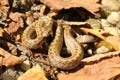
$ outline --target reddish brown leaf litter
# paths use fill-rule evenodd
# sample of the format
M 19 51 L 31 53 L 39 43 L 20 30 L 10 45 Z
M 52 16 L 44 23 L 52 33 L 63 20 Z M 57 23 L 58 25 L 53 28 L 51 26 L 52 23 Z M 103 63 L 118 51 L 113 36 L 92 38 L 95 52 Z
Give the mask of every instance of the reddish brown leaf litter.
M 12 18 L 13 21 L 8 25 L 7 30 L 8 33 L 12 33 L 17 32 L 18 29 L 23 27 L 24 23 L 22 17 L 21 19 L 21 14 L 17 12 L 16 13 L 12 13 L 12 11 L 9 16 L 11 20 Z
M 68 0 L 70 1 L 66 0 L 62 0 L 64 1 L 58 0 L 42 0 L 42 2 L 46 5 L 52 10 L 55 11 L 53 10 L 57 11 L 63 9 L 76 8 L 81 7 L 86 9 L 92 13 L 94 14 L 94 13 L 98 11 L 101 6 L 101 5 L 97 3 L 99 0 Z
M 5 65 L 3 66 L 9 67 L 14 66 L 21 63 L 21 58 L 15 56 L 10 54 L 10 53 L 1 48 L 0 49 L 0 56 L 1 54 L 0 59 L 0 66 Z
M 8 0 L 1 0 L 0 3 L 0 10 L 5 10 L 5 11 L 9 9 L 9 4 Z
M 94 47 L 102 41 L 108 42 L 108 44 L 113 47 L 108 51 L 119 51 L 119 47 L 120 41 L 118 35 L 116 38 L 116 34 L 114 35 L 111 34 L 111 30 L 114 33 L 116 29 L 111 28 L 109 31 L 108 28 L 105 30 L 101 28 L 99 29 L 93 28 L 94 23 L 92 24 L 87 23 L 88 18 L 90 18 L 94 19 L 100 23 L 100 25 L 102 24 L 101 19 L 105 15 L 105 18 L 108 17 L 103 13 L 102 14 L 98 12 L 103 5 L 101 5 L 100 0 L 48 0 L 31 0 L 33 1 L 27 0 L 13 0 L 13 3 L 9 2 L 12 0 L 1 0 L 0 3 L 0 39 L 0 48 L 1 46 L 0 50 L 0 66 L 12 67 L 15 71 L 18 74 L 15 74 L 17 78 L 20 76 L 23 77 L 21 78 L 27 80 L 31 79 L 33 80 L 37 78 L 37 80 L 42 80 L 39 78 L 44 77 L 44 80 L 48 80 L 47 79 L 51 80 L 56 80 L 57 77 L 58 79 L 59 80 L 108 80 L 112 78 L 117 75 L 119 76 L 120 72 L 120 52 L 113 52 L 101 54 L 98 51 L 98 54 L 94 52 L 99 48 Z M 80 32 L 81 32 L 82 29 L 83 34 L 87 35 L 88 34 L 98 39 L 94 40 L 91 44 L 87 43 L 82 44 L 85 51 L 85 56 L 81 62 L 80 66 L 73 70 L 67 71 L 60 70 L 52 65 L 49 61 L 49 58 L 47 53 L 48 51 L 49 45 L 52 41 L 54 37 L 53 37 L 56 31 L 53 28 L 53 35 L 46 38 L 45 39 L 45 43 L 40 47 L 44 50 L 39 49 L 35 50 L 31 50 L 21 45 L 21 37 L 22 33 L 26 28 L 27 27 L 41 16 L 45 16 L 43 15 L 49 16 L 53 18 L 56 24 L 59 19 L 56 17 L 60 14 L 64 19 L 65 16 L 65 22 L 63 18 L 63 25 L 65 24 L 70 25 L 75 33 Z M 107 37 L 101 33 L 101 30 L 106 33 L 108 32 L 112 35 L 107 35 Z M 6 30 L 6 34 L 10 36 L 8 41 L 8 39 L 7 38 L 7 42 L 4 34 Z M 71 18 L 78 18 L 79 20 L 75 19 L 75 22 L 74 19 L 73 19 L 69 21 L 67 17 Z M 98 17 L 94 16 L 96 13 L 102 17 L 96 18 Z M 88 50 L 90 50 L 91 48 L 91 55 L 88 54 Z M 37 36 L 32 33 L 28 33 L 31 34 L 32 37 Z M 35 68 L 36 63 L 41 64 Z M 21 75 L 22 72 L 23 74 L 25 70 L 27 72 L 22 76 Z M 86 13 L 91 12 L 93 16 L 92 16 Z M 108 24 L 116 27 L 116 26 L 111 24 Z M 11 39 L 11 43 L 9 43 L 10 38 Z M 60 51 L 64 53 L 63 49 Z M 106 47 L 105 43 L 103 46 Z M 87 56 L 89 58 L 86 58 L 86 54 Z M 65 73 L 60 73 L 61 71 Z M 5 71 L 7 72 L 7 68 Z M 11 73 L 6 74 L 8 75 Z M 75 13 L 72 12 L 75 11 Z M 115 17 L 114 20 L 116 19 Z M 46 76 L 47 73 L 47 78 Z M 55 75 L 58 74 L 57 76 Z M 7 77 L 6 75 L 4 76 Z
M 102 54 L 97 55 L 81 60 L 84 62 L 80 65 L 83 66 L 82 68 L 77 71 L 73 73 L 65 74 L 64 73 L 58 74 L 58 79 L 61 80 L 108 80 L 117 75 L 120 73 L 120 52 L 110 52 L 112 53 Z

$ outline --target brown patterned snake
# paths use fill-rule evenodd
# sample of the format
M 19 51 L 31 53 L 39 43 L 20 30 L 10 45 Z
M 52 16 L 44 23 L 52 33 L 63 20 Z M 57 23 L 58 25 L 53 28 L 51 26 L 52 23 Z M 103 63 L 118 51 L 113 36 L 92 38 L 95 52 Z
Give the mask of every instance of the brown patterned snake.
M 46 37 L 52 33 L 53 22 L 52 18 L 51 18 L 47 16 L 43 16 L 39 18 L 40 19 L 36 21 L 29 25 L 24 31 L 22 37 L 22 44 L 28 48 L 32 49 L 36 49 L 39 48 L 43 41 L 44 37 Z M 33 37 L 31 35 L 35 34 L 32 32 L 36 32 L 37 37 L 36 35 L 36 37 L 32 39 L 31 37 Z
M 70 26 L 66 25 L 63 26 L 65 26 L 64 33 L 65 45 L 66 43 L 67 49 L 71 52 L 71 56 L 66 58 L 64 58 L 60 56 L 60 52 L 62 47 L 63 39 L 63 30 L 62 26 L 58 25 L 56 32 L 55 38 L 54 39 L 50 45 L 49 47 L 48 54 L 50 61 L 52 64 L 54 66 L 64 70 L 69 70 L 74 68 L 79 65 L 80 62 L 83 57 L 84 53 L 82 48 L 80 44 L 75 40 L 71 33 L 72 28 L 71 30 Z
M 55 37 L 51 43 L 49 47 L 48 53 L 49 59 L 52 65 L 56 67 L 61 69 L 68 70 L 72 69 L 79 65 L 80 62 L 83 57 L 84 53 L 82 48 L 81 46 L 72 35 L 72 31 L 71 27 L 67 25 L 62 25 L 62 26 L 58 25 L 55 35 Z M 51 34 L 50 33 L 52 30 L 53 23 L 54 21 L 50 18 L 46 16 L 42 16 L 44 17 L 40 17 L 40 19 L 34 22 L 27 27 L 24 31 L 22 37 L 22 44 L 28 48 L 33 49 L 35 49 L 39 47 L 39 45 L 41 45 L 44 39 L 44 37 L 46 37 Z M 64 36 L 64 40 L 67 48 L 71 54 L 71 56 L 66 58 L 60 56 L 60 52 L 62 47 L 63 41 L 63 36 Z M 33 38 L 31 38 L 31 34 L 32 36 L 34 31 L 36 32 L 37 37 Z M 64 34 L 63 33 L 63 26 L 64 26 Z

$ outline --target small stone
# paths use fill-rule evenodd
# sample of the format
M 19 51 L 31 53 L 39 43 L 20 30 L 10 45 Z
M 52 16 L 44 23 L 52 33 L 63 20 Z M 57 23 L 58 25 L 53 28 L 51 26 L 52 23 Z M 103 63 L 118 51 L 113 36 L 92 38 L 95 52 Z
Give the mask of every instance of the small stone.
M 111 24 L 113 24 L 113 25 L 118 23 L 120 20 L 120 14 L 117 12 L 111 12 L 111 14 L 107 17 L 107 21 Z
M 14 69 L 16 68 L 10 67 L 12 68 L 8 68 L 4 73 L 0 75 L 1 78 L 2 76 L 2 79 L 0 80 L 18 80 L 16 79 L 17 71 Z
M 19 70 L 18 73 L 20 75 L 24 74 L 24 72 Z
M 100 23 L 97 19 L 91 19 L 93 18 L 89 19 L 85 22 L 87 22 L 93 27 L 95 27 L 99 29 L 101 28 L 101 24 Z
M 88 55 L 91 55 L 89 56 L 93 55 L 93 53 L 92 49 L 88 49 L 87 51 Z
M 110 25 L 105 19 L 101 19 L 101 22 L 102 28 L 110 27 Z
M 103 46 L 99 48 L 96 50 L 97 55 L 98 54 L 102 54 L 106 53 L 110 51 L 107 47 Z
M 9 75 L 14 76 L 18 73 L 17 72 L 14 67 L 10 67 L 12 68 L 8 68 L 6 71 L 6 73 L 9 73 Z
M 31 64 L 29 60 L 24 61 L 21 65 L 21 68 L 25 71 L 26 71 L 31 68 Z
M 24 55 L 19 56 L 21 57 L 22 61 L 24 61 L 28 59 L 28 57 Z
M 37 5 L 33 4 L 33 6 L 31 8 L 32 11 L 39 11 L 42 5 Z
M 111 11 L 119 11 L 120 7 L 120 2 L 117 0 L 102 0 L 102 2 L 101 2 L 103 6 L 104 7 Z

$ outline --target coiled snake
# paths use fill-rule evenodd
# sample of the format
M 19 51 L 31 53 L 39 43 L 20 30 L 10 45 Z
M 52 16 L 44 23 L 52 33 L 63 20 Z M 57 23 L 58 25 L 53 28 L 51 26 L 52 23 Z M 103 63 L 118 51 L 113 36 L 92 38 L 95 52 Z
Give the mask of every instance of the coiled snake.
M 75 39 L 72 35 L 71 31 L 72 31 L 71 27 L 67 25 L 58 25 L 56 30 L 55 37 L 51 43 L 50 44 L 48 51 L 48 56 L 50 61 L 52 65 L 56 67 L 61 69 L 68 70 L 72 69 L 79 65 L 80 62 L 83 57 L 84 53 L 82 48 L 81 46 Z M 22 36 L 22 44 L 27 47 L 31 49 L 35 49 L 39 47 L 39 45 L 41 45 L 44 38 L 45 37 L 47 37 L 52 32 L 53 20 L 50 18 L 46 16 L 41 17 L 38 21 L 34 22 L 25 29 Z M 63 38 L 64 36 L 64 40 L 68 51 L 69 50 L 71 54 L 71 56 L 70 57 L 64 58 L 60 56 L 60 52 L 62 47 L 63 42 Z M 36 37 L 33 39 L 30 37 L 34 31 L 36 31 L 37 37 Z

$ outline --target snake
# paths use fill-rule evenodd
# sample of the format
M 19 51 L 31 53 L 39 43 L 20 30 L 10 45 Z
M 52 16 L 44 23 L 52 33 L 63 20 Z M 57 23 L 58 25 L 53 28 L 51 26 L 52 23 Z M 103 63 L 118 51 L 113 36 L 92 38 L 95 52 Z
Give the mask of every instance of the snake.
M 75 39 L 72 35 L 72 30 L 70 26 L 66 25 L 63 26 L 64 27 L 64 31 L 63 30 L 62 26 L 59 25 L 58 24 L 54 40 L 52 41 L 49 47 L 48 54 L 48 56 L 52 65 L 60 69 L 64 70 L 68 70 L 73 69 L 78 66 L 81 61 L 82 57 L 83 59 L 84 53 L 82 46 L 75 40 Z M 64 35 L 64 39 L 67 49 L 71 54 L 71 56 L 69 57 L 64 57 L 60 56 L 60 52 L 62 47 L 63 41 L 63 36 Z M 62 33 L 64 32 L 65 33 L 64 34 Z
M 46 37 L 50 35 L 51 34 L 52 34 L 53 21 L 52 18 L 51 18 L 47 16 L 41 16 L 40 18 L 28 26 L 24 31 L 22 35 L 22 45 L 30 49 L 36 49 L 40 47 L 40 45 L 42 45 L 45 38 Z M 31 36 L 34 35 L 35 32 L 36 36 Z
M 84 55 L 84 51 L 82 47 L 73 36 L 72 34 L 72 30 L 70 26 L 68 25 L 60 25 L 60 23 L 57 27 L 56 31 L 55 36 L 52 42 L 50 43 L 48 51 L 48 57 L 51 64 L 56 67 L 63 70 L 68 70 L 73 69 L 79 65 Z M 50 36 L 48 35 L 52 34 L 53 23 L 54 23 L 53 19 L 47 16 L 43 16 L 41 17 L 37 20 L 31 24 L 23 31 L 22 38 L 22 45 L 30 49 L 35 49 L 39 48 L 42 43 L 43 45 L 44 38 Z M 68 53 L 72 54 L 70 55 L 72 56 L 66 57 L 62 57 L 60 54 L 62 53 L 61 50 L 63 43 L 64 40 L 67 48 Z M 33 39 L 32 36 L 33 35 L 36 34 L 36 36 L 33 36 Z

